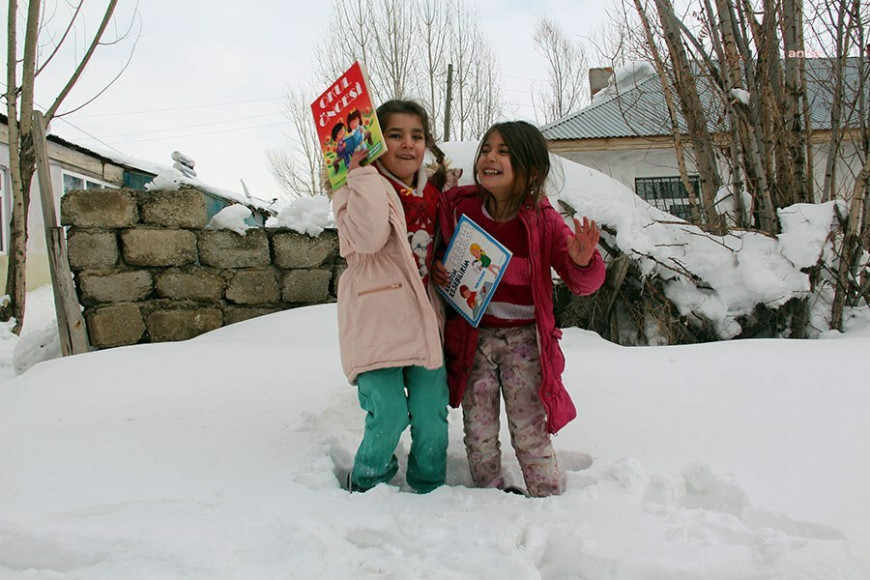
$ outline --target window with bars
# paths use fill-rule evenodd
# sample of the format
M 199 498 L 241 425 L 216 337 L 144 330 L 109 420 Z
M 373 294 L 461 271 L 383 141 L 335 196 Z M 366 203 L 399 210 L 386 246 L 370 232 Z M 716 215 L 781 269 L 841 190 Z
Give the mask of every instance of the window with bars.
M 635 178 L 635 188 L 636 194 L 655 207 L 682 219 L 691 220 L 691 216 L 688 193 L 679 177 L 648 177 L 644 178 Z M 688 178 L 696 196 L 700 196 L 700 182 L 697 175 L 692 175 Z

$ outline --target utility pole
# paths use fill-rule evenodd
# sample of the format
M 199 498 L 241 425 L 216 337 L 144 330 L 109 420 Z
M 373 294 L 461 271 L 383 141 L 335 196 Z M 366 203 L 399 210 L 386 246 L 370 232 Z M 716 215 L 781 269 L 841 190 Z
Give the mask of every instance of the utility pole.
M 450 117 L 451 111 L 453 67 L 452 63 L 448 64 L 447 83 L 447 87 L 445 103 L 444 139 L 444 141 L 450 141 Z

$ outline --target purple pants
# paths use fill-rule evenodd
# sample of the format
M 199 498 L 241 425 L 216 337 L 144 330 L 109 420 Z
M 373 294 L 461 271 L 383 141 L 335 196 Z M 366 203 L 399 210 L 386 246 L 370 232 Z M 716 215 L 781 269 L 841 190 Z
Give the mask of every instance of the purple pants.
M 508 328 L 481 328 L 469 382 L 462 401 L 466 451 L 474 484 L 478 487 L 504 488 L 499 437 L 500 425 L 500 399 L 503 395 L 512 445 L 523 474 L 528 494 L 534 498 L 560 494 L 558 466 L 547 428 L 546 411 L 539 397 L 541 378 L 540 354 L 537 342 L 536 325 L 532 325 Z

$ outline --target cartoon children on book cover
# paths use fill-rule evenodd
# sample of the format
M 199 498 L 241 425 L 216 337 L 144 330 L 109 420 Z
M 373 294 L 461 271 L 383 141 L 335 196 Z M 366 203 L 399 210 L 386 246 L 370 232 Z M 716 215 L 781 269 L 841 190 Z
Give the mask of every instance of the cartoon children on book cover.
M 331 186 L 334 190 L 340 188 L 346 181 L 347 167 L 354 152 L 358 149 L 367 151 L 366 164 L 370 163 L 386 151 L 381 131 L 366 83 L 365 71 L 360 62 L 356 62 L 339 77 L 311 106 L 315 121 L 319 142 L 323 155 L 326 170 Z
M 443 263 L 449 273 L 449 284 L 445 287 L 439 287 L 439 291 L 456 310 L 474 326 L 478 325 L 511 256 L 512 253 L 466 216 L 462 216 L 457 225 L 456 230 L 443 259 Z

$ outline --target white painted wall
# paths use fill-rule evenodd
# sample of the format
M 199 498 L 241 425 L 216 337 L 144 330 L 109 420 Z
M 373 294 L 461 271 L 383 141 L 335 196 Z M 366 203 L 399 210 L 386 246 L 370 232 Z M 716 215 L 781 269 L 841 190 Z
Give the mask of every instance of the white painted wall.
M 635 191 L 635 177 L 678 177 L 679 173 L 674 150 L 670 148 L 652 147 L 645 149 L 558 152 L 559 155 L 597 170 L 621 182 Z M 861 168 L 861 162 L 854 143 L 845 143 L 841 154 L 842 160 L 837 164 L 836 171 L 840 198 L 850 200 L 855 179 Z M 814 191 L 817 197 L 821 194 L 823 185 L 829 146 L 824 144 L 813 145 L 813 171 Z M 687 161 L 687 168 L 690 174 L 696 172 L 692 158 Z M 719 165 L 723 178 L 727 178 L 729 173 L 725 165 Z

